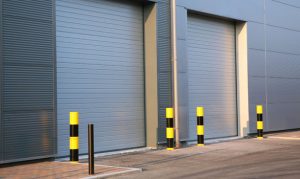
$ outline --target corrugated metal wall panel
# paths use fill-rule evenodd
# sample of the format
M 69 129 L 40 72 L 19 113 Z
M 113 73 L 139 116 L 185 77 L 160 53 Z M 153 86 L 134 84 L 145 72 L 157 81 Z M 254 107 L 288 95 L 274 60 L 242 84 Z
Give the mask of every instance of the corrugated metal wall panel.
M 229 22 L 212 18 L 204 17 L 197 15 L 189 14 L 188 21 L 188 36 L 187 40 L 188 54 L 188 80 L 189 102 L 189 133 L 190 139 L 195 140 L 196 138 L 196 123 L 195 110 L 197 106 L 204 106 L 205 110 L 205 134 L 206 138 L 212 138 L 232 136 L 237 136 L 237 117 L 236 94 L 236 82 L 235 49 L 235 29 L 234 24 Z
M 3 102 L 3 50 L 2 45 L 3 47 L 2 29 L 3 25 L 2 20 L 3 9 L 2 8 L 2 0 L 0 0 L 0 164 L 2 160 L 3 162 L 4 152 L 4 139 L 3 141 L 4 129 L 2 124 L 3 122 L 3 108 L 2 110 Z
M 172 107 L 172 83 L 171 72 L 170 39 L 170 8 L 169 1 L 164 0 L 157 3 L 157 32 L 158 40 L 157 38 L 158 64 L 158 92 L 159 100 L 158 98 L 159 107 L 159 111 L 158 134 L 158 142 L 161 143 L 165 142 L 165 128 L 166 124 L 165 115 L 165 107 Z
M 54 101 L 55 92 L 54 85 L 55 81 L 54 77 L 55 71 L 54 39 L 53 6 L 53 1 L 27 1 L 3 0 L 3 12 L 3 51 L 4 65 L 3 108 L 2 121 L 4 136 L 2 143 L 4 148 L 4 161 L 24 160 L 27 158 L 47 157 L 56 154 L 56 129 Z
M 145 146 L 144 91 L 144 65 L 143 42 L 143 9 L 141 5 L 128 1 L 88 0 L 80 0 L 76 1 L 68 0 L 57 0 L 56 11 L 57 35 L 57 88 L 58 92 L 57 96 L 58 110 L 58 155 L 61 156 L 69 155 L 69 111 L 78 111 L 80 114 L 79 134 L 80 140 L 80 153 L 87 153 L 87 123 L 94 123 L 95 137 L 95 152 L 99 152 Z
M 35 110 L 13 111 L 5 112 L 4 116 L 5 140 L 5 144 L 4 148 L 5 152 L 5 160 L 21 159 L 27 157 L 36 157 L 53 155 L 54 153 L 55 137 L 53 134 L 53 111 L 45 109 L 46 110 Z M 22 122 L 13 122 L 17 120 Z

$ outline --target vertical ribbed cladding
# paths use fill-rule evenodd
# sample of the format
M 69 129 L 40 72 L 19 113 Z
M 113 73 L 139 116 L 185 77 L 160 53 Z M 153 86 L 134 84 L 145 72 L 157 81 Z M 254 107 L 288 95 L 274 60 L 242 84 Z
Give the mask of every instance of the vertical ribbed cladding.
M 157 2 L 157 41 L 158 63 L 158 95 L 159 111 L 158 134 L 158 143 L 166 143 L 166 133 L 165 129 L 166 125 L 165 120 L 165 108 L 172 105 L 172 82 L 170 52 L 170 7 L 169 0 L 161 0 Z
M 2 70 L 3 77 L 2 112 L 2 129 L 3 139 L 2 143 L 4 155 L 3 162 L 7 162 L 50 157 L 55 155 L 56 138 L 55 133 L 54 96 L 55 92 L 54 87 L 54 70 L 55 56 L 54 52 L 55 46 L 54 42 L 53 1 L 20 1 L 2 0 L 2 46 L 3 67 Z
M 3 94 L 2 90 L 3 88 L 3 54 L 2 44 L 3 40 L 2 35 L 2 26 L 3 28 L 2 21 L 2 0 L 0 0 L 0 34 L 0 165 L 2 160 L 3 161 L 4 152 L 3 151 L 4 147 L 3 134 L 2 114 L 3 114 L 2 110 Z

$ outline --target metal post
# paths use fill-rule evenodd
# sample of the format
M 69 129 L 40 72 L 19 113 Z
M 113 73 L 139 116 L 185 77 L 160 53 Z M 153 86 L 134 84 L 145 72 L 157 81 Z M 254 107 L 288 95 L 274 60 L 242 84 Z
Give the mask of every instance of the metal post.
M 167 150 L 174 150 L 174 118 L 173 120 L 174 116 L 173 108 L 166 108 L 166 130 L 167 146 Z
M 94 135 L 93 124 L 88 124 L 88 151 L 89 167 L 89 175 L 93 175 L 94 173 Z
M 258 105 L 256 106 L 257 120 L 257 138 L 259 139 L 263 139 L 263 107 L 262 105 Z
M 177 45 L 176 26 L 176 0 L 170 0 L 171 21 L 171 48 L 172 54 L 171 52 L 172 64 L 172 79 L 173 85 L 172 83 L 173 89 L 173 105 L 174 109 L 175 127 L 175 132 L 176 148 L 179 148 L 180 146 L 180 130 L 179 113 L 178 94 L 178 86 L 177 67 Z
M 204 146 L 204 108 L 202 107 L 198 107 L 196 108 L 197 120 L 197 146 Z
M 73 162 L 78 162 L 79 158 L 78 156 L 79 154 L 79 120 L 79 113 L 77 112 L 70 112 L 70 136 L 69 140 L 70 146 L 69 145 L 70 151 L 70 161 Z

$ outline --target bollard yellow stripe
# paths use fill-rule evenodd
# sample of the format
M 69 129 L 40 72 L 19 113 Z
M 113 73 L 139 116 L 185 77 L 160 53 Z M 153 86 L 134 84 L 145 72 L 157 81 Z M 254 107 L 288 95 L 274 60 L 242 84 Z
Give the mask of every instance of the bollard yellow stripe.
M 79 149 L 79 137 L 70 137 L 70 149 Z
M 257 129 L 263 129 L 263 121 L 257 121 Z
M 79 123 L 79 113 L 77 112 L 70 112 L 70 125 L 78 125 Z
M 204 108 L 200 106 L 201 107 L 197 107 L 196 110 L 197 117 L 203 117 L 204 115 Z
M 204 135 L 204 126 L 202 125 L 197 125 L 197 135 Z
M 262 105 L 258 105 L 257 104 L 256 109 L 257 114 L 263 114 L 263 106 Z
M 174 118 L 173 108 L 166 108 L 166 118 Z
M 166 128 L 166 138 L 171 139 L 169 138 L 174 138 L 174 129 L 172 128 Z

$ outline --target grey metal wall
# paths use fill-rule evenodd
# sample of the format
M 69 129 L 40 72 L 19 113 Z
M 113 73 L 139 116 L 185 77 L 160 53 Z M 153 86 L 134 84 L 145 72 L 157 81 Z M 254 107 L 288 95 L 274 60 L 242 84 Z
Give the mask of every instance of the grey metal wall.
M 235 35 L 235 27 L 233 22 L 192 14 L 188 14 L 187 37 L 187 60 L 188 90 L 185 92 L 188 93 L 189 118 L 189 140 L 196 140 L 197 136 L 196 127 L 196 106 L 204 106 L 205 110 L 205 138 L 213 138 L 233 136 L 237 136 L 237 95 L 236 82 Z
M 2 102 L 1 123 L 1 130 L 2 134 L 1 147 L 2 162 L 15 161 L 53 156 L 56 152 L 56 134 L 55 109 L 54 105 L 55 97 L 54 79 L 55 71 L 55 54 L 54 33 L 53 10 L 53 1 L 29 1 L 1 0 L 2 23 L 1 25 L 2 31 L 2 49 L 1 53 L 3 67 L 1 72 L 3 75 L 3 93 L 1 97 Z
M 300 18 L 300 1 L 282 0 L 266 1 L 265 6 L 265 36 L 266 42 L 265 46 L 266 50 L 265 59 L 266 79 L 266 94 L 267 98 L 266 101 L 268 118 L 267 119 L 267 130 L 278 130 L 296 128 L 300 128 L 300 121 L 298 117 L 300 114 L 300 69 L 300 24 L 298 23 Z M 279 15 L 278 12 L 282 12 Z
M 300 54 L 300 24 L 298 22 L 300 18 L 300 2 L 292 0 L 254 0 L 250 1 L 230 0 L 223 1 L 215 0 L 205 1 L 207 0 L 177 0 L 177 10 L 178 42 L 180 46 L 178 53 L 182 54 L 182 58 L 186 57 L 186 45 L 185 41 L 186 27 L 186 11 L 195 11 L 245 21 L 247 21 L 248 33 L 248 52 L 249 94 L 250 132 L 255 132 L 256 128 L 255 104 L 263 104 L 265 107 L 265 127 L 266 131 L 280 130 L 296 128 L 300 128 L 300 122 L 297 118 L 300 114 L 299 88 L 300 64 L 299 58 Z M 184 100 L 180 104 L 185 105 Z M 179 74 L 184 78 L 184 74 Z
M 160 143 L 165 141 L 165 128 L 166 124 L 165 115 L 165 107 L 172 107 L 172 89 L 171 62 L 170 57 L 171 59 L 170 52 L 170 9 L 169 0 L 162 0 L 157 2 L 157 49 L 158 55 L 157 60 L 158 58 L 158 99 L 159 107 L 158 105 L 159 110 L 158 135 L 158 142 Z
M 3 51 L 2 46 L 3 42 L 2 33 L 2 26 L 3 28 L 2 17 L 3 12 L 2 5 L 2 0 L 0 2 L 0 145 L 0 164 L 3 159 L 4 155 L 3 149 L 4 150 L 3 140 L 4 134 L 3 132 L 4 130 L 2 123 L 3 123 L 2 118 L 3 110 L 2 106 L 3 100 Z
M 58 156 L 69 155 L 69 111 L 78 111 L 80 114 L 79 134 L 80 142 L 80 153 L 87 153 L 87 127 L 88 123 L 94 123 L 95 137 L 95 152 L 123 149 L 144 146 L 145 142 L 144 95 L 144 79 L 143 10 L 142 5 L 128 1 L 92 0 L 80 0 L 76 1 L 68 0 L 57 0 L 56 12 L 57 34 L 57 102 L 58 112 L 57 116 L 58 120 Z

